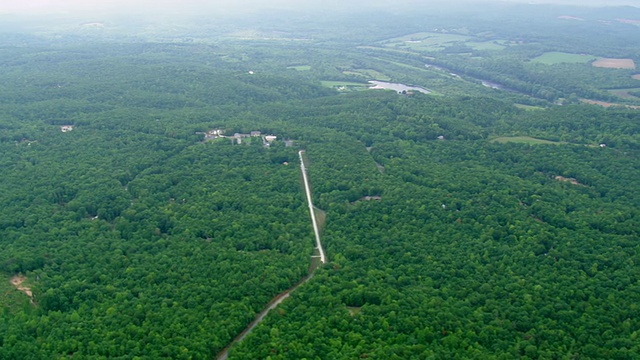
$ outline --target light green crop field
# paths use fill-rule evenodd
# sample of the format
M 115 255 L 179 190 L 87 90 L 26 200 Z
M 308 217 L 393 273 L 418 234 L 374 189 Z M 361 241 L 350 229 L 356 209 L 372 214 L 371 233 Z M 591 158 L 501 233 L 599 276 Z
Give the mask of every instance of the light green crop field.
M 370 79 L 375 80 L 388 81 L 392 79 L 388 76 L 380 72 L 373 69 L 354 69 L 352 70 L 342 72 L 346 75 L 352 75 L 361 76 Z
M 367 87 L 371 84 L 366 83 L 362 83 L 343 81 L 321 81 L 321 84 L 326 87 L 340 87 L 344 86 L 345 87 Z
M 531 62 L 542 63 L 542 64 L 551 65 L 563 63 L 587 63 L 596 59 L 596 57 L 592 55 L 584 54 L 577 54 L 558 52 L 547 52 L 531 60 Z
M 382 42 L 387 46 L 401 46 L 409 48 L 413 50 L 440 50 L 447 46 L 457 42 L 463 42 L 472 38 L 469 36 L 454 34 L 449 34 L 426 32 L 421 32 L 405 35 L 405 36 L 389 39 Z

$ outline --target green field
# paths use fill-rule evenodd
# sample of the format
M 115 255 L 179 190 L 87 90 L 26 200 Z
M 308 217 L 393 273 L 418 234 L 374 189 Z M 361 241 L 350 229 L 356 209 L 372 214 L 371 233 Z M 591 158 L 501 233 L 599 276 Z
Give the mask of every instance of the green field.
M 516 107 L 521 109 L 528 110 L 544 110 L 544 108 L 543 107 L 527 105 L 523 104 L 515 104 Z
M 365 77 L 365 78 L 374 80 L 387 81 L 391 80 L 392 79 L 388 76 L 376 70 L 372 69 L 355 69 L 348 71 L 344 71 L 343 74 L 348 75 L 353 75 Z
M 533 62 L 549 65 L 564 63 L 587 63 L 596 59 L 596 57 L 592 55 L 584 54 L 577 54 L 558 52 L 547 52 L 531 60 Z
M 471 36 L 426 32 L 420 32 L 406 35 L 401 37 L 394 38 L 383 41 L 384 46 L 399 46 L 409 48 L 413 50 L 441 50 L 447 46 L 457 42 L 463 42 L 471 39 Z
M 491 41 L 479 42 L 469 41 L 464 44 L 475 50 L 502 50 L 507 46 L 503 45 L 502 46 L 502 41 Z
M 522 143 L 534 145 L 541 144 L 553 144 L 555 145 L 562 144 L 561 142 L 557 142 L 541 139 L 525 136 L 517 136 L 515 137 L 500 137 L 492 139 L 491 142 L 504 143 L 512 142 L 517 143 Z
M 364 83 L 353 82 L 345 81 L 321 81 L 321 84 L 326 87 L 368 87 L 369 85 L 370 84 Z
M 311 70 L 311 66 L 309 65 L 297 65 L 295 66 L 288 66 L 287 69 L 292 69 L 298 71 L 307 71 Z

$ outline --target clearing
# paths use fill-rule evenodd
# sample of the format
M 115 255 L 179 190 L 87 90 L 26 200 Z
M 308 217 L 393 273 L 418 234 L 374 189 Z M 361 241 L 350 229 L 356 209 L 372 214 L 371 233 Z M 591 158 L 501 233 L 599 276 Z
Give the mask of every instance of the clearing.
M 546 52 L 541 55 L 535 58 L 531 59 L 531 62 L 539 63 L 547 65 L 551 65 L 565 63 L 587 63 L 596 59 L 596 57 L 592 55 L 584 54 L 578 54 L 559 52 Z
M 10 280 L 11 283 L 17 290 L 22 292 L 26 294 L 29 298 L 32 305 L 36 305 L 35 304 L 33 300 L 33 294 L 30 287 L 22 285 L 27 279 L 26 277 L 20 274 L 13 276 Z
M 629 99 L 636 99 L 639 97 L 629 93 L 633 91 L 638 92 L 640 92 L 640 88 L 623 88 L 621 89 L 613 89 L 607 90 L 611 93 L 619 97 Z
M 525 136 L 516 136 L 514 137 L 498 137 L 491 140 L 491 142 L 502 143 L 514 142 L 515 143 L 523 143 L 535 145 L 540 144 L 553 144 L 555 145 L 562 144 L 562 142 L 559 142 L 541 139 Z
M 608 107 L 617 106 L 621 106 L 632 109 L 640 109 L 640 106 L 632 105 L 626 105 L 601 101 L 585 99 L 580 99 L 582 102 L 594 105 L 597 105 L 602 106 L 608 108 Z
M 343 71 L 343 74 L 348 75 L 352 75 L 364 77 L 368 80 L 372 79 L 375 80 L 388 81 L 392 79 L 390 77 L 376 70 L 372 69 L 354 69 L 347 71 Z
M 526 110 L 544 110 L 544 108 L 539 106 L 535 106 L 522 104 L 517 103 L 513 105 L 516 106 L 518 108 Z
M 600 58 L 592 63 L 592 66 L 597 67 L 607 68 L 622 69 L 635 69 L 636 65 L 632 59 L 626 59 L 604 58 Z
M 386 40 L 382 42 L 385 46 L 401 46 L 416 50 L 428 50 L 436 51 L 441 50 L 450 45 L 457 42 L 463 42 L 471 39 L 470 36 L 446 33 L 426 32 L 420 32 L 418 33 L 414 33 Z
M 640 80 L 640 74 L 634 74 L 636 75 L 632 75 L 632 77 L 633 79 Z
M 292 69 L 298 71 L 307 71 L 311 70 L 311 66 L 309 65 L 297 65 L 295 66 L 288 66 L 287 69 Z
M 345 81 L 321 81 L 322 86 L 336 88 L 367 88 L 371 85 L 367 83 L 361 83 Z
M 471 41 L 465 42 L 465 46 L 466 45 L 475 50 L 502 50 L 506 48 L 505 41 L 503 40 L 499 40 L 495 41 L 489 41 L 479 42 Z
M 577 181 L 577 179 L 573 178 L 568 178 L 561 176 L 555 176 L 555 180 L 561 181 L 564 182 L 568 182 L 574 185 L 582 186 L 586 186 Z

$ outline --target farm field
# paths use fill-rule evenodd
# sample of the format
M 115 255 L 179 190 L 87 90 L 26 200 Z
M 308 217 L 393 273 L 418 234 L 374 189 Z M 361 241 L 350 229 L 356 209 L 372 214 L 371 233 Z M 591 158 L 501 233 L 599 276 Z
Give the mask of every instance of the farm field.
M 638 97 L 630 93 L 633 92 L 640 92 L 640 88 L 627 88 L 625 89 L 613 89 L 607 90 L 611 93 L 619 97 L 629 99 L 637 99 Z
M 387 46 L 400 46 L 407 47 L 413 50 L 420 50 L 439 51 L 452 44 L 458 42 L 463 42 L 471 39 L 470 36 L 454 34 L 448 34 L 428 32 L 423 32 L 419 33 L 415 33 L 383 41 L 383 44 Z
M 369 86 L 371 84 L 354 82 L 344 81 L 320 81 L 323 86 L 332 88 L 335 87 L 362 87 L 364 88 Z
M 586 63 L 596 59 L 596 57 L 592 55 L 584 54 L 576 54 L 560 52 L 547 52 L 531 60 L 533 62 L 549 65 L 564 63 Z
M 607 68 L 618 69 L 635 69 L 636 67 L 635 62 L 631 59 L 627 59 L 605 58 L 600 58 L 591 64 L 595 67 Z
M 373 79 L 374 80 L 388 81 L 392 79 L 388 76 L 376 70 L 372 69 L 352 69 L 354 70 L 344 71 L 343 70 L 343 74 L 348 75 L 353 75 L 360 76 L 366 78 L 369 80 Z

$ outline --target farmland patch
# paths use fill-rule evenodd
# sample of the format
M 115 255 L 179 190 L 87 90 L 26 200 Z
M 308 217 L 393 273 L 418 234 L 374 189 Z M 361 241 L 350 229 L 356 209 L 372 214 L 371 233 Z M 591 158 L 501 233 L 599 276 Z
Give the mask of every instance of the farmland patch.
M 531 60 L 533 62 L 549 65 L 564 63 L 588 63 L 588 62 L 596 59 L 596 57 L 592 55 L 584 54 L 578 54 L 559 52 L 547 52 Z
M 609 68 L 620 69 L 635 69 L 636 67 L 634 61 L 631 59 L 627 59 L 605 58 L 600 58 L 595 61 L 591 64 L 595 67 Z

